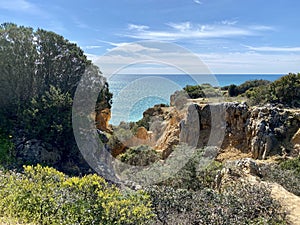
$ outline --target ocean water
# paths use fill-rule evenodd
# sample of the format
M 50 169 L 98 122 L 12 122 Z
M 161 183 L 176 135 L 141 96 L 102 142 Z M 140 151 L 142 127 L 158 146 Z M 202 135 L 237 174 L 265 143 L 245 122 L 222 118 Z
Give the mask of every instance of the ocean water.
M 110 123 L 117 126 L 122 121 L 137 121 L 142 118 L 143 112 L 154 105 L 162 103 L 169 104 L 170 95 L 177 90 L 180 90 L 187 85 L 192 85 L 208 83 L 215 87 L 220 87 L 232 84 L 238 85 L 248 80 L 263 79 L 273 81 L 284 75 L 282 74 L 237 74 L 197 75 L 175 74 L 162 75 L 154 74 L 143 75 L 129 74 L 117 74 L 108 78 L 108 81 L 110 90 L 113 94 L 112 116 Z

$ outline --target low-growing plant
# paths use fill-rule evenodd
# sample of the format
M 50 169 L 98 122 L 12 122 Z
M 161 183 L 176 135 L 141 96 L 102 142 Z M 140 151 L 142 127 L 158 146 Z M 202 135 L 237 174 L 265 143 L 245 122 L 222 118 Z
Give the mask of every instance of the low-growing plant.
M 197 191 L 189 191 L 185 189 L 175 189 L 171 187 L 159 186 L 152 186 L 147 188 L 146 191 L 151 195 L 152 203 L 156 216 L 156 220 L 155 224 L 286 224 L 285 219 L 285 214 L 277 201 L 272 198 L 269 189 L 262 185 L 253 185 L 246 183 L 239 183 L 233 186 L 228 187 L 227 191 L 223 193 L 219 193 L 211 189 L 201 189 Z
M 280 168 L 285 170 L 289 170 L 293 171 L 296 175 L 300 175 L 300 157 L 298 157 L 293 159 L 289 159 L 285 161 L 284 161 L 280 164 Z
M 154 150 L 150 147 L 146 145 L 139 145 L 141 146 L 134 147 L 127 149 L 125 153 L 119 155 L 118 158 L 119 159 L 123 162 L 134 166 L 146 166 L 151 164 L 155 162 L 160 159 L 159 154 Z
M 215 177 L 218 171 L 222 168 L 222 164 L 204 155 L 204 151 L 209 151 L 207 147 L 207 149 L 196 149 L 193 155 L 189 161 L 172 177 L 162 182 L 163 185 L 171 186 L 174 188 L 182 188 L 194 190 L 198 190 L 204 188 L 210 188 L 213 186 Z M 177 146 L 177 148 L 188 148 L 188 146 L 182 145 L 181 146 Z
M 278 165 L 279 164 L 267 164 L 261 167 L 264 175 L 264 179 L 269 181 L 278 183 L 290 192 L 298 196 L 300 196 L 300 183 L 299 162 L 299 158 L 295 158 L 297 159 L 293 159 L 285 161 L 284 161 Z
M 7 135 L 0 133 L 0 165 L 4 166 L 5 167 L 14 162 L 15 160 L 14 144 L 13 144 L 11 140 L 12 136 L 11 135 Z
M 150 198 L 145 192 L 141 191 L 136 192 L 120 191 L 117 187 L 110 185 L 102 178 L 96 175 L 88 175 L 81 178 L 77 177 L 68 177 L 52 168 L 37 165 L 36 167 L 28 166 L 24 167 L 24 173 L 16 173 L 12 172 L 5 174 L 0 174 L 0 217 L 14 218 L 23 223 L 46 224 L 88 224 L 146 224 L 153 216 Z

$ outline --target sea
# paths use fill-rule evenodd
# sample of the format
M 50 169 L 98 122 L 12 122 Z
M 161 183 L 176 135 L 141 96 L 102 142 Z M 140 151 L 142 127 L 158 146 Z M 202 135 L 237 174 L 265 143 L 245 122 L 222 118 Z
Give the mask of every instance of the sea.
M 171 74 L 139 74 L 141 75 L 133 74 L 115 74 L 107 79 L 109 86 L 109 90 L 113 93 L 112 116 L 110 122 L 113 125 L 119 125 L 122 121 L 126 122 L 137 121 L 141 119 L 145 110 L 157 104 L 170 104 L 170 95 L 174 93 L 176 90 L 180 90 L 187 85 L 194 85 L 208 83 L 215 87 L 223 87 L 232 84 L 239 85 L 249 80 L 262 79 L 272 81 L 276 80 L 285 74 L 219 74 L 215 75 L 211 74 L 203 75 Z

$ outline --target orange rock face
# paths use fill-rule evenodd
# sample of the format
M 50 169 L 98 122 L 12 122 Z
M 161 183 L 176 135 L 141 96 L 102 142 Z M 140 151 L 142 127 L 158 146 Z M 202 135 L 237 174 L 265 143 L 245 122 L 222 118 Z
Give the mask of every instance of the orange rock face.
M 101 112 L 96 112 L 96 119 L 95 117 L 96 124 L 96 128 L 100 130 L 105 131 L 109 133 L 111 133 L 112 132 L 110 128 L 109 127 L 109 121 L 111 117 L 111 110 L 107 108 L 100 111 Z

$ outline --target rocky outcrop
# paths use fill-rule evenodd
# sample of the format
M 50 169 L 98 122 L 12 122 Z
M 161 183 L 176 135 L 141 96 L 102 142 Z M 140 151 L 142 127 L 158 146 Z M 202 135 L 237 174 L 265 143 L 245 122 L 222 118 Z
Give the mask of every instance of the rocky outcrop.
M 292 110 L 284 109 L 270 105 L 250 108 L 246 103 L 216 103 L 218 104 L 202 105 L 193 104 L 188 107 L 185 119 L 180 122 L 180 141 L 184 142 L 192 146 L 202 147 L 208 145 L 220 146 L 221 141 L 221 149 L 237 149 L 244 153 L 251 153 L 254 159 L 266 159 L 268 156 L 276 154 L 288 154 L 291 150 L 289 144 L 291 140 L 297 142 L 298 134 L 294 134 L 300 126 L 300 120 L 296 110 Z
M 180 129 L 179 124 L 183 117 L 178 111 L 172 108 L 166 108 L 166 109 L 163 113 L 152 118 L 151 120 L 149 129 L 152 135 L 152 143 L 155 143 L 154 149 L 155 149 L 159 152 L 160 152 L 162 158 L 164 159 L 168 157 L 172 151 L 173 147 L 174 146 L 178 144 L 179 144 L 179 139 Z
M 112 133 L 112 131 L 109 126 L 109 121 L 111 117 L 111 110 L 108 108 L 96 112 L 95 120 L 96 124 L 96 128 L 102 131 L 109 132 L 107 133 Z
M 173 146 L 182 142 L 194 147 L 201 148 L 205 146 L 216 146 L 221 148 L 221 153 L 228 152 L 240 152 L 245 157 L 251 157 L 255 159 L 265 159 L 269 156 L 278 154 L 282 155 L 289 154 L 293 151 L 298 148 L 300 153 L 299 140 L 300 110 L 286 109 L 277 106 L 267 105 L 260 107 L 249 107 L 246 103 L 228 102 L 206 104 L 202 103 L 192 103 L 179 109 L 175 107 L 177 99 L 179 105 L 186 101 L 181 101 L 178 94 L 171 97 L 171 102 L 173 106 L 168 107 L 156 106 L 147 110 L 144 114 L 144 118 L 149 126 L 148 136 L 151 132 L 151 144 L 165 158 L 172 152 Z M 146 137 L 146 131 L 141 134 L 142 139 Z
M 234 183 L 239 180 L 243 180 L 249 178 L 254 179 L 258 179 L 262 177 L 261 169 L 260 168 L 256 161 L 250 158 L 244 158 L 239 160 L 231 161 L 226 162 L 222 170 L 219 170 L 215 178 L 214 183 L 215 188 L 219 191 L 221 191 L 223 187 L 232 183 Z

